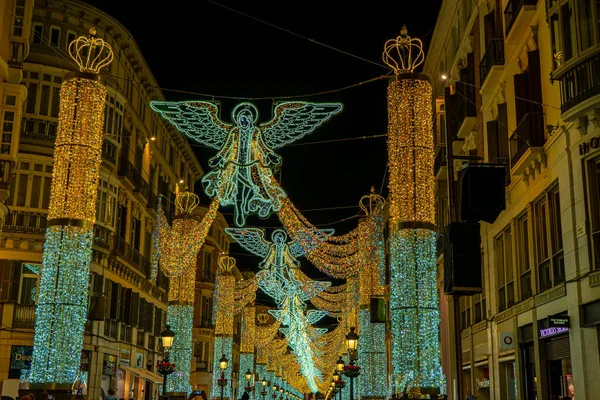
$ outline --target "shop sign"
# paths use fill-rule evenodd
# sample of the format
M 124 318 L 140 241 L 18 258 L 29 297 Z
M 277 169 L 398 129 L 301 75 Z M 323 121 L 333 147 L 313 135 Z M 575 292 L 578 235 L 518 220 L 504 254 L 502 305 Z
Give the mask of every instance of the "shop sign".
M 131 362 L 131 351 L 126 349 L 120 349 L 119 364 L 121 366 L 130 366 Z
M 11 351 L 10 364 L 9 369 L 14 370 L 28 370 L 31 368 L 31 364 L 33 351 L 33 346 L 11 346 Z
M 512 332 L 500 332 L 500 350 L 513 350 L 514 348 L 514 333 Z
M 87 350 L 82 350 L 81 354 L 80 369 L 82 371 L 89 371 L 89 366 L 91 359 L 91 351 Z
M 548 325 L 551 329 L 552 327 L 559 328 L 568 328 L 570 325 L 570 317 L 568 316 L 549 316 L 548 319 Z
M 587 141 L 584 142 L 579 145 L 579 154 L 582 156 L 587 154 L 592 150 L 594 150 L 600 148 L 600 136 L 595 136 L 597 137 L 593 137 Z
M 564 333 L 569 331 L 569 327 L 548 327 L 550 328 L 540 329 L 540 338 L 544 338 Z
M 105 356 L 104 363 L 104 367 L 103 374 L 107 375 L 111 375 L 111 374 L 115 367 L 116 363 L 116 356 L 106 354 Z

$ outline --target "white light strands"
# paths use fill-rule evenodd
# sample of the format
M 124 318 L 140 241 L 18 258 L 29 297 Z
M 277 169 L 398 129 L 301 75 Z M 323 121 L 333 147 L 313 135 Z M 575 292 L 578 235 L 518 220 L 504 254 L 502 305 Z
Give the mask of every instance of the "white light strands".
M 394 71 L 396 75 L 390 82 L 388 88 L 388 158 L 390 201 L 390 299 L 393 378 L 396 388 L 400 393 L 409 392 L 414 396 L 419 395 L 421 388 L 439 388 L 443 380 L 440 366 L 438 293 L 436 287 L 436 265 L 434 219 L 434 177 L 433 173 L 434 151 L 432 124 L 432 89 L 427 76 L 412 73 L 423 60 L 422 43 L 409 37 L 404 26 L 399 37 L 387 43 L 383 59 Z
M 252 386 L 255 383 L 252 381 L 248 383 L 244 374 L 248 371 L 254 372 L 254 351 L 256 340 L 256 309 L 253 305 L 249 305 L 244 307 L 242 313 L 242 327 L 240 349 L 240 361 L 238 385 L 240 391 L 248 385 Z
M 285 231 L 280 229 L 273 231 L 271 243 L 266 240 L 264 230 L 253 228 L 240 229 L 227 227 L 226 232 L 247 250 L 264 258 L 259 264 L 261 270 L 256 275 L 258 285 L 265 293 L 274 298 L 278 305 L 278 310 L 268 311 L 286 327 L 280 329 L 287 338 L 288 344 L 293 351 L 309 389 L 313 392 L 317 392 L 318 388 L 315 380 L 320 378 L 321 374 L 315 365 L 315 349 L 312 341 L 319 335 L 311 335 L 311 323 L 316 322 L 326 315 L 326 311 L 314 311 L 306 312 L 306 302 L 330 286 L 329 282 L 309 282 L 301 280 L 297 277 L 299 262 L 296 258 L 304 254 L 304 249 L 295 242 L 288 243 Z
M 214 169 L 201 178 L 207 195 L 219 200 L 223 206 L 234 206 L 235 224 L 239 227 L 245 226 L 246 216 L 256 213 L 262 218 L 267 218 L 271 213 L 279 211 L 286 196 L 273 177 L 272 169 L 281 165 L 281 157 L 273 151 L 293 142 L 312 132 L 342 110 L 342 104 L 335 103 L 284 102 L 275 106 L 273 119 L 266 123 L 258 124 L 259 115 L 256 106 L 250 103 L 240 103 L 232 111 L 232 123 L 225 123 L 219 117 L 219 108 L 217 103 L 202 101 L 190 101 L 186 102 L 151 102 L 151 108 L 158 112 L 184 134 L 198 142 L 218 150 L 217 155 L 209 160 L 209 166 Z
M 92 252 L 93 226 L 95 222 L 98 177 L 101 160 L 102 140 L 106 88 L 100 81 L 99 70 L 110 63 L 113 57 L 111 47 L 102 40 L 95 37 L 95 29 L 91 28 L 89 38 L 80 37 L 69 45 L 70 56 L 78 63 L 80 71 L 65 74 L 60 95 L 59 121 L 54 154 L 54 166 L 42 267 L 36 317 L 33 358 L 30 378 L 32 383 L 44 383 L 73 384 L 80 368 L 80 358 L 88 305 L 88 293 L 89 269 Z
M 170 350 L 170 361 L 175 364 L 175 372 L 171 374 L 167 380 L 167 392 L 173 392 L 188 393 L 191 391 L 190 380 L 190 375 L 192 352 L 192 340 L 193 314 L 194 310 L 193 305 L 183 304 L 168 304 L 167 323 L 175 333 L 173 340 L 173 344 Z

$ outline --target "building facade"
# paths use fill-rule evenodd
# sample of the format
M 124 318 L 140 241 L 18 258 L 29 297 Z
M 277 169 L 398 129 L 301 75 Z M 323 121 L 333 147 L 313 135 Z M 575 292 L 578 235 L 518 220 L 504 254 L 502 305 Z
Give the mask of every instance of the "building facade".
M 437 179 L 437 222 L 440 229 L 450 220 L 449 213 L 446 154 L 470 156 L 477 162 L 503 164 L 506 168 L 506 208 L 493 223 L 481 222 L 481 251 L 484 285 L 482 294 L 460 298 L 459 326 L 454 325 L 453 298 L 442 298 L 442 340 L 447 343 L 443 365 L 448 379 L 448 393 L 453 394 L 457 379 L 461 379 L 463 395 L 469 390 L 481 399 L 561 399 L 565 397 L 596 398 L 600 392 L 599 312 L 600 308 L 599 170 L 600 142 L 600 3 L 593 0 L 490 0 L 444 0 L 424 67 L 434 84 L 436 95 L 437 146 L 435 169 Z M 458 178 L 463 161 L 455 160 L 452 181 L 455 188 L 454 204 L 459 204 L 460 187 Z M 456 355 L 455 335 L 460 335 L 461 353 Z M 453 363 L 457 356 L 461 362 L 459 372 Z M 440 251 L 439 264 L 443 269 L 443 255 Z
M 26 380 L 31 360 L 36 303 L 52 172 L 53 145 L 56 134 L 60 88 L 63 75 L 74 67 L 68 56 L 68 44 L 79 35 L 87 36 L 90 27 L 96 27 L 97 35 L 112 46 L 116 57 L 104 75 L 108 91 L 104 123 L 105 140 L 103 145 L 90 282 L 90 314 L 86 325 L 80 379 L 84 383 L 84 393 L 92 398 L 102 398 L 112 387 L 121 399 L 157 399 L 162 379 L 156 372 L 156 362 L 163 357 L 159 338 L 166 321 L 168 281 L 161 272 L 155 282 L 150 280 L 152 239 L 159 196 L 164 212 L 171 218 L 175 213 L 174 200 L 177 193 L 192 188 L 203 172 L 189 145 L 182 135 L 165 124 L 147 107 L 150 101 L 163 99 L 156 82 L 132 36 L 120 23 L 96 8 L 77 1 L 41 1 L 7 0 L 0 3 L 3 11 L 0 22 L 0 113 L 3 129 L 0 151 L 0 219 L 5 219 L 0 244 L 0 313 L 2 324 L 0 332 L 0 377 L 3 395 L 15 398 Z M 228 243 L 224 233 L 225 221 L 221 214 L 203 252 L 212 246 L 214 265 L 218 252 L 227 251 Z M 211 289 L 204 294 L 200 280 L 202 296 L 197 297 L 209 304 Z M 197 332 L 210 340 L 210 332 L 203 332 L 201 317 Z

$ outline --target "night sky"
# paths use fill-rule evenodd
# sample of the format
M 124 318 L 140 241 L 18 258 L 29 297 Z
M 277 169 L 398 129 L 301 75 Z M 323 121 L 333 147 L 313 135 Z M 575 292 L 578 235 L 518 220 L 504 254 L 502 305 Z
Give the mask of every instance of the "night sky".
M 254 98 L 265 97 L 269 100 L 252 100 L 260 110 L 260 122 L 269 121 L 272 115 L 273 97 L 301 95 L 337 89 L 388 74 L 390 70 L 380 65 L 384 42 L 397 36 L 405 23 L 411 36 L 421 38 L 427 46 L 433 32 L 441 0 L 356 2 L 357 6 L 345 1 L 271 1 L 209 0 L 162 2 L 156 7 L 149 3 L 91 0 L 87 1 L 119 20 L 132 34 L 167 100 L 208 100 L 212 98 L 174 92 L 167 88 L 211 95 L 222 104 L 221 118 L 229 123 L 231 109 L 241 100 L 227 99 L 219 96 Z M 302 140 L 278 150 L 283 159 L 281 185 L 299 210 L 356 206 L 361 196 L 367 194 L 372 186 L 387 196 L 387 180 L 383 185 L 387 159 L 385 138 L 311 144 L 305 143 L 384 134 L 387 128 L 386 80 L 379 80 L 350 89 L 322 95 L 302 97 L 296 100 L 321 102 L 338 101 L 344 103 L 344 111 Z M 357 215 L 359 208 L 355 207 L 336 210 L 305 211 L 304 215 L 314 224 L 324 224 L 343 234 L 357 226 L 358 219 L 351 218 L 343 222 L 331 223 Z M 235 245 L 230 249 L 241 270 L 257 270 L 258 260 Z M 208 171 L 207 161 L 216 151 L 191 143 L 201 164 Z M 275 214 L 269 220 L 250 217 L 247 226 L 281 227 Z M 324 276 L 303 260 L 304 272 L 316 278 Z M 367 62 L 307 40 L 314 40 L 372 62 Z M 196 192 L 206 206 L 210 201 L 197 184 Z M 221 208 L 222 213 L 232 222 L 231 209 Z M 256 19 L 279 26 L 290 33 L 256 20 Z

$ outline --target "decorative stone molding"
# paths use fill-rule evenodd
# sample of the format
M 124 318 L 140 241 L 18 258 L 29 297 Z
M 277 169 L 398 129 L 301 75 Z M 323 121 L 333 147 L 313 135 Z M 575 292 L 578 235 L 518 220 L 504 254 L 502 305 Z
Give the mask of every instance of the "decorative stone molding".
M 547 290 L 546 291 L 535 296 L 535 306 L 537 307 L 541 305 L 566 295 L 566 286 L 563 282 L 563 284 Z
M 535 302 L 533 297 L 519 303 L 515 306 L 515 313 L 518 314 L 525 312 L 534 307 Z
M 462 149 L 465 154 L 467 154 L 472 150 L 476 150 L 477 148 L 477 132 L 475 131 L 471 131 L 464 141 L 464 143 Z
M 592 109 L 588 114 L 589 121 L 590 121 L 595 129 L 599 129 L 600 127 L 600 109 Z
M 600 286 L 600 271 L 598 271 L 591 273 L 589 276 L 589 286 L 592 287 L 596 286 Z
M 461 333 L 461 337 L 464 338 L 466 338 L 470 336 L 472 332 L 472 331 L 471 327 L 464 329 Z
M 515 175 L 522 175 L 525 183 L 529 185 L 531 180 L 535 180 L 536 176 L 541 174 L 542 168 L 547 168 L 546 159 L 546 155 L 543 147 L 529 147 L 520 159 L 511 170 L 511 173 Z
M 514 315 L 514 308 L 510 308 L 508 309 L 495 315 L 494 320 L 497 323 L 501 322 L 510 318 Z
M 487 327 L 487 321 L 483 320 L 476 324 L 471 327 L 472 333 L 476 333 L 486 329 Z
M 588 135 L 587 134 L 588 120 L 588 116 L 579 116 L 581 117 L 577 117 L 574 121 L 574 126 L 582 136 Z

